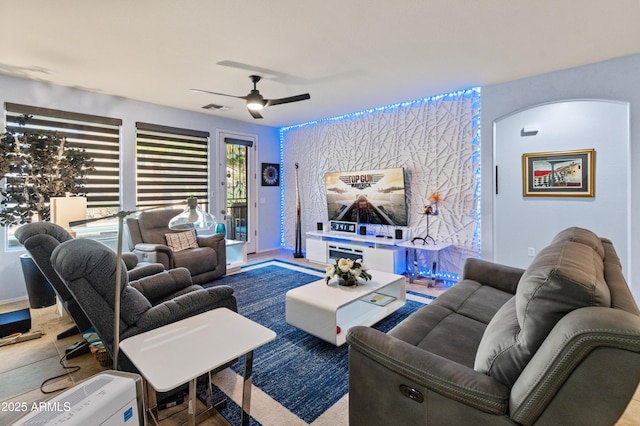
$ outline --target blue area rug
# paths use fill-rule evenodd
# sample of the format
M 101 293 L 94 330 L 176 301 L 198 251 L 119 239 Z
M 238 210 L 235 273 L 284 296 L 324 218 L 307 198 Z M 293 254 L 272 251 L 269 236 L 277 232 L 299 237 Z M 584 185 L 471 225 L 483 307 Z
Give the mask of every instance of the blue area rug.
M 238 302 L 238 313 L 269 328 L 278 334 L 275 340 L 259 348 L 254 352 L 253 375 L 253 384 L 269 395 L 289 410 L 308 423 L 312 422 L 333 405 L 348 392 L 348 344 L 337 347 L 285 323 L 285 293 L 291 289 L 321 279 L 320 277 L 278 266 L 271 265 L 229 276 L 215 282 L 215 285 L 224 284 L 232 286 Z M 424 304 L 408 300 L 405 306 L 373 326 L 385 333 Z M 243 358 L 232 367 L 237 374 L 243 375 Z M 228 410 L 230 416 L 240 412 L 236 405 L 230 401 Z M 252 418 L 252 424 L 258 424 Z

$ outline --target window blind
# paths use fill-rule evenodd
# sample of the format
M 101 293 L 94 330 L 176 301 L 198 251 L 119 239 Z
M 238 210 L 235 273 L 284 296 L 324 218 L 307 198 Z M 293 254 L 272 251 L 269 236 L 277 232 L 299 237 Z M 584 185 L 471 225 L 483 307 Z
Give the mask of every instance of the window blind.
M 224 138 L 226 144 L 242 145 L 243 146 L 249 147 L 253 147 L 253 141 L 227 137 Z
M 188 196 L 192 195 L 198 198 L 199 206 L 204 210 L 208 210 L 209 178 L 209 151 L 208 147 L 209 133 L 205 132 L 138 122 L 136 128 L 137 207 L 143 207 L 158 206 L 176 204 L 184 204 Z
M 85 188 L 88 208 L 104 208 L 112 207 L 119 208 L 120 202 L 119 194 L 120 184 L 119 178 L 120 174 L 119 142 L 120 128 L 122 120 L 118 119 L 18 104 L 6 102 L 5 107 L 6 126 L 9 131 L 22 132 L 29 130 L 48 130 L 55 131 L 61 136 L 66 138 L 66 146 L 78 149 L 84 149 L 89 156 L 94 159 L 95 171 L 87 176 Z M 18 124 L 18 119 L 25 114 L 32 116 L 23 127 Z

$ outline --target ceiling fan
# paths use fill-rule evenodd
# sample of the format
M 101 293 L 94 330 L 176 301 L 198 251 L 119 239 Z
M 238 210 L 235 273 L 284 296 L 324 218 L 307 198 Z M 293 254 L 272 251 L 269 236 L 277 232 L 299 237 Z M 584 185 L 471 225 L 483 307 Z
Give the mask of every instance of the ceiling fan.
M 253 118 L 258 119 L 263 118 L 261 114 L 257 112 L 265 107 L 311 99 L 309 93 L 278 99 L 265 99 L 256 88 L 257 83 L 261 80 L 261 76 L 255 75 L 248 76 L 253 83 L 253 88 L 249 94 L 245 96 L 238 96 L 198 89 L 189 89 L 193 91 L 217 95 L 232 97 L 246 100 L 247 107 L 249 112 Z

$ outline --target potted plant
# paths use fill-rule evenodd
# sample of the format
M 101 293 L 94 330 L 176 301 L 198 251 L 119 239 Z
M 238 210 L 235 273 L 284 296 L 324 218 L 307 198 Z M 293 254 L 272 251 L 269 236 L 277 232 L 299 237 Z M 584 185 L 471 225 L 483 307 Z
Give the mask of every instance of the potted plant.
M 51 197 L 84 194 L 84 177 L 94 170 L 91 159 L 85 151 L 67 147 L 65 138 L 52 131 L 27 129 L 23 127 L 32 117 L 25 114 L 19 121 L 20 127 L 6 130 L 0 137 L 0 179 L 5 179 L 5 184 L 1 191 L 2 199 L 0 203 L 2 207 L 0 214 L 0 226 L 7 226 L 32 222 L 35 215 L 41 221 L 48 221 L 50 213 L 49 202 Z
M 25 126 L 33 117 L 25 114 L 20 118 L 18 128 L 8 128 L 0 137 L 0 180 L 3 184 L 0 188 L 0 227 L 29 223 L 34 220 L 48 221 L 50 217 L 50 197 L 84 194 L 84 177 L 94 170 L 93 161 L 83 150 L 66 147 L 66 139 L 54 131 L 36 130 Z M 21 262 L 32 307 L 43 307 L 55 303 L 55 294 L 48 283 L 28 256 L 22 256 Z

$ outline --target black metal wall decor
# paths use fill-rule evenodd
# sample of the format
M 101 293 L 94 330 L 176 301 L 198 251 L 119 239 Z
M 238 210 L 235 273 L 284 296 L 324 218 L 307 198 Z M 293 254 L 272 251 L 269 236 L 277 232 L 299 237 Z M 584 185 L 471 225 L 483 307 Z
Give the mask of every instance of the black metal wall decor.
M 275 163 L 261 163 L 261 178 L 262 186 L 280 186 L 280 165 Z

